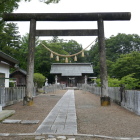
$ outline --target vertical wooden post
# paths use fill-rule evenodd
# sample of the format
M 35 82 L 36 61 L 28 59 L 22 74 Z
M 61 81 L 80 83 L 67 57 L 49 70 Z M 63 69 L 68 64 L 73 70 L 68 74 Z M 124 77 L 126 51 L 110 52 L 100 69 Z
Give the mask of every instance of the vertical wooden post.
M 107 73 L 106 58 L 105 44 L 104 31 L 104 24 L 102 19 L 100 18 L 98 21 L 98 39 L 99 49 L 100 65 L 100 70 L 101 86 L 101 105 L 110 105 L 110 100 L 108 92 L 108 84 Z
M 34 60 L 35 44 L 35 37 L 36 25 L 36 21 L 35 19 L 31 19 L 30 21 L 30 25 L 29 38 L 28 53 L 27 71 L 26 86 L 26 97 L 30 98 L 28 99 L 29 101 L 29 105 L 31 105 L 30 100 L 31 98 L 32 100 L 33 90 L 34 85 L 33 81 L 34 67 Z

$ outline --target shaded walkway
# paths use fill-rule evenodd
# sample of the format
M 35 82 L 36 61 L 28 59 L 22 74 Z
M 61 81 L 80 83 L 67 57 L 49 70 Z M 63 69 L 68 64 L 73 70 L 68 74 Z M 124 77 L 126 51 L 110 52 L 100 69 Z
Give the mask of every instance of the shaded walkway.
M 77 120 L 75 106 L 74 90 L 68 90 L 58 102 L 48 115 L 44 120 L 40 126 L 38 128 L 35 133 L 52 134 L 68 134 L 66 135 L 73 134 L 77 134 Z

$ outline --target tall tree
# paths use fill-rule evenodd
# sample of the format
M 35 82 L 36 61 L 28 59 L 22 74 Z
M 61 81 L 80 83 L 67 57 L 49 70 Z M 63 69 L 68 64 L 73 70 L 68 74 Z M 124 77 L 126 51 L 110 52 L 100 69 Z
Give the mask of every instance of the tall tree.
M 18 53 L 19 46 L 19 42 L 20 36 L 18 30 L 18 26 L 17 28 L 16 24 L 12 23 L 6 23 L 6 24 L 3 29 L 1 33 L 0 31 L 0 50 L 1 50 L 6 53 L 14 57 L 16 57 Z
M 19 54 L 21 54 L 16 57 L 19 61 L 20 62 L 19 65 L 20 67 L 26 70 L 27 68 L 27 60 L 28 48 L 29 38 L 29 34 L 27 33 L 26 35 L 22 36 L 20 40 L 19 41 L 20 46 L 18 52 Z M 35 42 L 36 48 L 39 44 L 39 39 L 37 36 Z
M 120 33 L 116 36 L 112 36 L 108 39 L 106 39 L 106 49 L 107 59 L 112 60 L 110 61 L 115 61 L 121 54 L 125 54 L 129 53 L 133 51 L 140 51 L 140 36 L 139 36 L 136 34 L 120 34 Z
M 105 42 L 106 44 L 106 53 L 107 61 L 108 71 L 110 75 L 111 70 L 111 66 L 113 63 L 114 62 L 119 58 L 121 54 L 126 54 L 130 53 L 134 51 L 139 52 L 140 50 L 140 36 L 139 36 L 136 34 L 119 34 L 115 36 L 111 36 L 110 38 L 106 38 Z M 89 54 L 90 58 L 93 63 L 94 69 L 94 73 L 96 76 L 99 75 L 99 54 L 98 45 L 98 41 L 97 39 L 95 45 L 92 46 L 89 52 Z
M 111 75 L 117 77 L 115 78 L 119 78 L 119 79 L 123 77 L 133 73 L 134 74 L 133 77 L 137 79 L 140 79 L 140 53 L 138 52 L 131 52 L 133 53 L 125 54 L 121 55 L 120 58 L 119 57 L 115 63 L 113 63 L 112 68 L 112 70 Z

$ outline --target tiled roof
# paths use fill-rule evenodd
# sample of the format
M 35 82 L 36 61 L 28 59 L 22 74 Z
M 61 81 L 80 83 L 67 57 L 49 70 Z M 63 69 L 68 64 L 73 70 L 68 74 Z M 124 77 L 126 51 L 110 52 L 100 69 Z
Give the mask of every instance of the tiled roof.
M 21 69 L 17 69 L 17 70 L 10 74 L 10 76 L 11 76 L 17 72 L 21 72 L 22 74 L 27 75 L 27 72 L 25 70 Z
M 92 63 L 55 63 L 53 64 L 52 64 L 50 73 L 53 74 L 61 74 L 61 76 L 82 76 L 82 74 L 92 74 L 93 72 L 93 68 L 91 64 Z
M 13 66 L 16 66 L 14 65 L 19 63 L 18 60 L 17 60 L 9 55 L 5 54 L 4 52 L 0 51 L 0 61 L 3 61 Z

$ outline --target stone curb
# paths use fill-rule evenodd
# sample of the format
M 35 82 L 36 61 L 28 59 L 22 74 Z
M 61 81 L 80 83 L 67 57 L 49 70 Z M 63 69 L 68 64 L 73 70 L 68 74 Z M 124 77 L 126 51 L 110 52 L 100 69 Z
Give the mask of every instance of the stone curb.
M 10 116 L 14 114 L 15 112 L 15 110 L 2 110 L 0 113 L 0 121 L 1 121 Z
M 83 137 L 81 136 L 86 137 L 102 138 L 108 139 L 123 140 L 140 140 L 140 137 L 135 138 L 131 137 L 114 137 L 110 136 L 98 135 L 87 134 L 83 134 L 69 135 L 61 134 L 61 135 L 68 136 L 73 136 L 77 137 L 75 136 Z M 37 136 L 50 135 L 59 136 L 56 134 L 51 134 L 45 133 L 47 134 L 43 133 L 44 134 L 40 133 L 0 133 L 0 137 L 3 136 L 3 137 L 14 136 Z M 58 135 L 60 136 L 60 134 Z
M 10 119 L 6 119 L 1 122 L 4 124 L 38 124 L 39 122 L 39 120 L 16 120 L 12 119 L 14 120 Z

